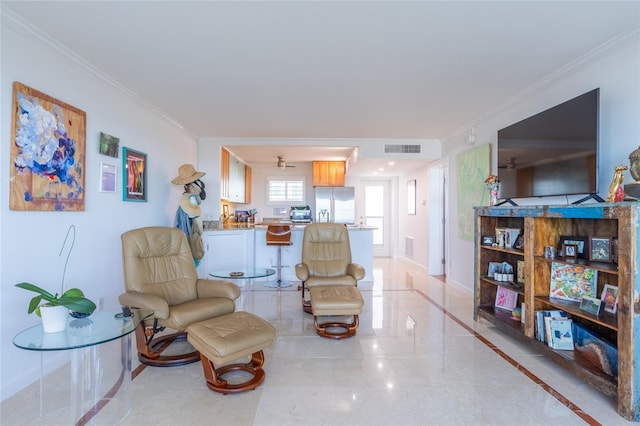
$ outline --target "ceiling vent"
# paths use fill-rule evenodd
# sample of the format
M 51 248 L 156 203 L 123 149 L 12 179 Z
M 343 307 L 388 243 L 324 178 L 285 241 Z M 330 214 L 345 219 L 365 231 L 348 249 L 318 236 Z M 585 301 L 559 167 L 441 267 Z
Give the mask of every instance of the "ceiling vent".
M 385 153 L 398 154 L 421 154 L 421 145 L 417 144 L 413 145 L 403 144 L 385 144 L 384 151 Z

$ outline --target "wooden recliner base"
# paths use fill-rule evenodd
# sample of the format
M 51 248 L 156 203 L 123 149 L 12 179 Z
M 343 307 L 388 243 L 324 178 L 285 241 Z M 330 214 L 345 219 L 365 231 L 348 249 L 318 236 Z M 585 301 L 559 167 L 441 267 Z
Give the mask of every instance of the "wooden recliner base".
M 262 367 L 264 364 L 264 355 L 262 349 L 260 351 L 253 353 L 250 361 L 246 363 L 240 363 L 232 364 L 216 368 L 213 363 L 204 355 L 200 353 L 205 378 L 208 386 L 211 390 L 225 394 L 232 393 L 237 393 L 252 390 L 262 383 L 265 377 L 265 373 Z M 252 378 L 242 383 L 229 384 L 222 376 L 229 372 L 241 370 L 252 374 Z
M 318 316 L 314 316 L 314 324 L 317 334 L 322 337 L 336 339 L 340 339 L 354 336 L 356 332 L 359 325 L 359 315 L 353 315 L 353 321 L 351 324 L 344 322 L 330 322 L 319 324 L 318 320 Z M 329 332 L 328 328 L 340 328 L 345 331 L 339 332 Z
M 143 321 L 141 321 L 135 331 L 138 354 L 138 359 L 145 365 L 161 367 L 169 367 L 189 364 L 200 360 L 200 355 L 197 350 L 188 353 L 172 355 L 162 355 L 162 352 L 168 348 L 175 340 L 186 340 L 187 332 L 178 332 L 166 335 L 147 341 L 151 334 L 147 336 L 146 328 Z

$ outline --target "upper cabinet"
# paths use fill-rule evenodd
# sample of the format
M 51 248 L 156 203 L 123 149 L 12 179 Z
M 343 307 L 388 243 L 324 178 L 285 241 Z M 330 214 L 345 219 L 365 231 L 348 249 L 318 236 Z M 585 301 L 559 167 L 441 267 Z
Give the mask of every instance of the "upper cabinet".
M 250 186 L 251 171 L 249 167 L 244 164 L 241 160 L 224 148 L 222 148 L 221 157 L 221 199 L 232 202 L 239 203 L 246 203 L 250 202 L 251 195 Z M 249 183 L 247 186 L 247 177 L 249 177 Z
M 312 163 L 313 167 L 313 186 L 345 186 L 345 175 L 346 169 L 344 161 L 315 161 Z

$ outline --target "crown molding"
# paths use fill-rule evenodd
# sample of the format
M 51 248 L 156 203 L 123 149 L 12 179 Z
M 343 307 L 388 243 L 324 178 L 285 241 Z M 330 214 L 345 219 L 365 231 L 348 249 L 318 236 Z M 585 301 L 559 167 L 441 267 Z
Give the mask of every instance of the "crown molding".
M 583 69 L 592 63 L 630 44 L 640 40 L 640 24 L 638 24 L 612 38 L 591 50 L 585 54 L 561 67 L 545 77 L 522 90 L 504 102 L 477 118 L 469 122 L 457 129 L 450 135 L 445 140 L 464 134 L 468 133 L 472 127 L 476 126 L 503 111 L 509 110 L 516 104 L 520 103 L 534 95 L 536 93 L 548 88 L 564 79 L 568 75 Z
M 67 63 L 75 67 L 91 74 L 107 87 L 117 92 L 123 96 L 133 101 L 179 130 L 195 141 L 199 138 L 188 130 L 180 123 L 172 119 L 168 114 L 156 107 L 151 103 L 114 79 L 107 74 L 101 71 L 71 50 L 34 26 L 12 11 L 3 4 L 0 4 L 0 24 L 4 27 L 8 28 L 20 35 L 36 43 L 53 55 L 61 58 Z

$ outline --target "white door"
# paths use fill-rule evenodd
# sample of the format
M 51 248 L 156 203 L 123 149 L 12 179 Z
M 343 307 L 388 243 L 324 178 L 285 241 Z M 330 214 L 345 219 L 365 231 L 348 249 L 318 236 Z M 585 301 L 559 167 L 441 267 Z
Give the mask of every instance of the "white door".
M 445 194 L 444 169 L 442 164 L 434 167 L 430 167 L 428 172 L 429 186 L 428 225 L 428 270 L 430 275 L 445 275 Z
M 390 208 L 391 204 L 390 199 L 390 180 L 362 181 L 364 196 L 364 216 L 361 218 L 363 223 L 368 226 L 372 226 L 376 228 L 373 232 L 373 253 L 374 257 L 390 257 Z

